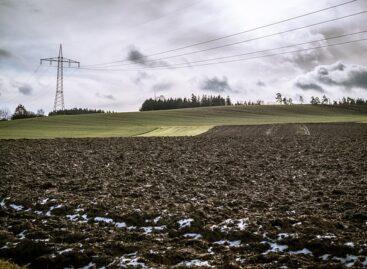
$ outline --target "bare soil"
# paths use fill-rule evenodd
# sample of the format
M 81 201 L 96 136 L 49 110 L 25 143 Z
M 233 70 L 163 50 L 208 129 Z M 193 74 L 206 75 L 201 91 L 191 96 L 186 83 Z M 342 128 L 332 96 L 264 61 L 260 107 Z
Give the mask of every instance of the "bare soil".
M 220 268 L 367 268 L 367 124 L 336 124 L 297 124 L 217 127 L 198 137 L 124 138 L 30 140 L 0 140 L 0 257 L 33 268 L 118 268 L 122 267 L 133 268 L 211 267 Z

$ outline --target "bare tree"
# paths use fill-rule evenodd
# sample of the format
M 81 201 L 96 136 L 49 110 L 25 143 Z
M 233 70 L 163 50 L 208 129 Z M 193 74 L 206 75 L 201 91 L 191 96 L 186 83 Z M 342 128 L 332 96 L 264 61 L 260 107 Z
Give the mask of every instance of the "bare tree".
M 281 93 L 277 93 L 276 96 L 276 102 L 280 104 L 282 104 L 283 100 Z
M 4 109 L 0 109 L 0 120 L 3 121 L 9 120 L 11 116 L 10 114 L 10 110 L 7 108 L 2 108 Z

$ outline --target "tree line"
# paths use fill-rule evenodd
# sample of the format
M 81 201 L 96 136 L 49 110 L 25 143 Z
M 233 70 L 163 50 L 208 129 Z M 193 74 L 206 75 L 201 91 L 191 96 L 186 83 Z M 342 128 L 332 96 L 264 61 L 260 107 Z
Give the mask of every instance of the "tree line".
M 356 99 L 349 97 L 344 97 L 340 100 L 333 100 L 333 101 L 325 95 L 321 97 L 315 96 L 311 96 L 310 100 L 310 104 L 315 105 L 320 105 L 318 104 L 325 105 L 342 105 L 346 106 L 347 105 L 366 105 L 367 103 L 367 99 L 357 98 Z M 290 105 L 294 104 L 292 98 L 288 98 L 284 96 L 280 93 L 277 93 L 275 99 L 278 104 Z M 301 104 L 305 102 L 304 98 L 301 94 L 296 101 Z
M 28 118 L 43 117 L 45 116 L 45 112 L 41 109 L 37 110 L 37 112 L 36 113 L 32 111 L 28 110 L 21 104 L 19 104 L 16 108 L 13 114 L 12 115 L 8 109 L 0 109 L 0 120 L 12 120 L 23 119 Z M 82 114 L 101 113 L 105 113 L 105 111 L 99 109 L 75 108 L 71 108 L 73 109 L 68 109 L 49 112 L 47 116 L 64 115 L 75 115 Z M 110 113 L 112 112 L 107 112 Z
M 232 105 L 232 102 L 229 96 L 225 98 L 219 95 L 215 96 L 210 95 L 210 96 L 205 95 L 201 96 L 192 94 L 190 98 L 170 98 L 166 99 L 162 96 L 156 99 L 151 98 L 144 101 L 139 111 L 163 110 L 174 109 L 187 108 L 202 107 L 217 106 L 221 106 Z
M 84 114 L 101 113 L 105 113 L 105 111 L 100 109 L 96 110 L 98 109 L 79 108 L 71 108 L 73 109 L 68 109 L 53 111 L 48 114 L 48 116 L 63 115 L 73 115 Z

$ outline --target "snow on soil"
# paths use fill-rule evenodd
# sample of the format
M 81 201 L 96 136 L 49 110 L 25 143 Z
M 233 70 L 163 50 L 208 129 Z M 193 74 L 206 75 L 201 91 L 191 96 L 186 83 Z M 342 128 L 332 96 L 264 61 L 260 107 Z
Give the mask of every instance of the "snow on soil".
M 17 237 L 21 240 L 25 239 L 25 234 L 26 230 L 23 230 L 22 232 L 17 235 Z
M 6 208 L 5 199 L 6 198 L 2 199 L 2 201 L 0 203 L 0 207 L 2 208 Z
M 114 223 L 113 219 L 109 218 L 101 217 L 96 217 L 93 219 L 97 222 L 112 223 Z
M 331 233 L 328 233 L 324 235 L 317 235 L 316 238 L 319 239 L 333 239 L 337 237 L 335 235 Z
M 263 243 L 270 244 L 270 249 L 264 252 L 263 254 L 265 255 L 271 252 L 284 252 L 287 248 L 288 250 L 288 246 L 286 245 L 282 245 L 275 243 L 264 241 L 261 242 Z
M 204 267 L 202 266 L 209 267 L 214 267 L 210 265 L 208 261 L 204 261 L 196 259 L 189 261 L 184 261 L 176 265 L 175 267 L 183 266 L 190 267 Z
M 155 218 L 154 217 L 153 222 L 155 224 L 157 224 L 161 218 L 161 216 L 159 216 Z
M 58 254 L 61 254 L 73 251 L 73 249 L 72 248 L 68 248 L 66 249 L 65 249 L 61 251 L 58 252 Z
M 66 215 L 67 218 L 71 221 L 77 221 L 79 217 L 79 214 L 75 214 L 73 215 Z
M 179 226 L 180 226 L 179 228 L 181 229 L 186 227 L 190 227 L 192 222 L 195 221 L 191 218 L 186 218 L 188 219 L 183 219 L 178 221 Z
M 193 233 L 187 233 L 182 236 L 186 238 L 198 239 L 202 238 L 202 235 L 201 234 Z
M 126 228 L 127 226 L 125 222 L 116 222 L 115 225 L 117 228 Z
M 294 254 L 296 255 L 300 254 L 309 255 L 313 256 L 313 254 L 309 249 L 305 248 L 304 249 L 296 251 L 289 251 L 290 254 Z
M 140 268 L 148 268 L 145 264 L 145 263 L 140 261 L 140 259 L 137 255 L 137 251 L 133 253 L 127 254 L 123 256 L 119 259 L 119 265 L 123 268 L 135 268 L 133 267 Z
M 23 206 L 21 205 L 10 204 L 9 206 L 14 209 L 14 210 L 19 211 L 23 210 Z
M 355 246 L 353 242 L 347 242 L 346 241 L 345 246 L 348 246 L 354 248 L 354 246 Z
M 241 240 L 236 240 L 232 241 L 226 240 L 219 240 L 221 241 L 217 241 L 212 244 L 224 245 L 228 245 L 230 247 L 240 247 L 241 243 Z
M 52 210 L 63 207 L 63 205 L 57 205 L 55 206 L 51 206 L 48 212 L 46 212 L 46 216 L 49 216 L 47 217 L 51 216 L 51 214 Z
M 154 231 L 161 231 L 165 229 L 167 227 L 164 225 L 162 226 L 157 226 L 153 227 L 155 226 L 142 227 L 142 230 L 143 228 L 145 234 L 149 234 L 153 232 Z
M 279 233 L 277 236 L 277 240 L 281 240 L 287 238 L 298 238 L 298 234 L 294 233 L 288 234 L 290 233 Z
M 50 198 L 46 198 L 44 199 L 39 203 L 42 205 L 46 204 L 49 199 Z
M 350 254 L 346 255 L 346 257 L 334 257 L 331 259 L 338 261 L 342 263 L 347 267 L 352 267 L 354 264 L 358 259 L 358 257 L 353 255 L 348 255 Z
M 212 230 L 217 229 L 215 228 L 220 228 L 221 232 L 225 232 L 227 233 L 233 230 L 238 230 L 242 231 L 246 229 L 248 225 L 248 218 L 243 218 L 241 219 L 236 220 L 230 219 L 228 219 L 222 222 L 218 225 L 213 225 L 209 228 Z

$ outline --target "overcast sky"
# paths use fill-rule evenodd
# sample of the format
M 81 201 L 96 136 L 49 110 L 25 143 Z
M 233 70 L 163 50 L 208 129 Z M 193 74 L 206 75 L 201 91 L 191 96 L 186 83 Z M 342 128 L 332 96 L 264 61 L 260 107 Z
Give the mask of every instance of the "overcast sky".
M 45 64 L 35 72 L 41 58 L 58 56 L 58 43 L 62 43 L 64 56 L 81 62 L 81 66 L 102 70 L 79 69 L 64 69 L 64 91 L 66 108 L 83 107 L 120 111 L 136 111 L 146 98 L 163 95 L 167 97 L 189 97 L 192 93 L 229 95 L 234 100 L 262 100 L 273 103 L 277 91 L 296 101 L 301 94 L 306 99 L 325 94 L 334 100 L 346 96 L 367 98 L 367 41 L 363 41 L 315 50 L 308 50 L 269 57 L 260 56 L 367 38 L 367 33 L 322 41 L 323 39 L 367 30 L 367 13 L 313 27 L 198 53 L 187 53 L 259 37 L 332 19 L 367 10 L 367 0 L 358 0 L 350 4 L 309 16 L 212 42 L 156 56 L 149 55 L 221 37 L 342 3 L 348 0 L 134 0 L 105 1 L 89 0 L 62 0 L 58 1 L 34 0 L 0 0 L 0 108 L 7 108 L 12 111 L 19 102 L 29 109 L 35 111 L 40 108 L 49 111 L 53 108 L 56 80 L 56 68 Z M 255 59 L 211 65 L 201 65 L 217 61 L 194 63 L 190 62 L 247 53 L 293 45 L 310 41 L 319 41 L 310 44 L 225 59 L 220 61 L 249 58 Z M 104 66 L 98 64 L 120 61 L 124 61 Z M 178 55 L 186 55 L 153 61 L 152 60 Z

